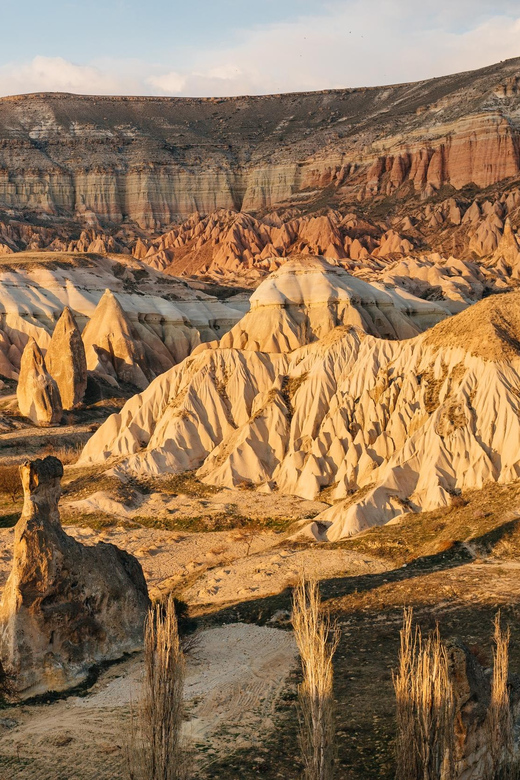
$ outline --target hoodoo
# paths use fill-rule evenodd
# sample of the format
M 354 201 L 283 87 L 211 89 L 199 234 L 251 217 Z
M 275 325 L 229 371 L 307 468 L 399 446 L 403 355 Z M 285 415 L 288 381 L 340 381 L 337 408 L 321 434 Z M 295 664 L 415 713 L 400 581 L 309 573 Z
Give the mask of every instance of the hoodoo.
M 17 389 L 17 399 L 21 414 L 30 419 L 38 426 L 46 427 L 59 424 L 62 416 L 62 404 L 59 390 L 56 382 L 47 371 L 46 365 L 41 351 L 34 339 L 30 338 L 27 343 L 23 352 Z
M 58 507 L 63 466 L 57 458 L 51 456 L 26 463 L 20 468 L 24 494 L 23 512 L 15 528 L 14 553 L 12 569 L 0 603 L 0 658 L 3 668 L 11 676 L 16 693 L 23 698 L 51 691 L 61 691 L 75 686 L 85 679 L 91 666 L 103 660 L 116 659 L 141 647 L 144 622 L 149 603 L 147 588 L 141 566 L 135 558 L 112 544 L 100 543 L 92 547 L 84 546 L 67 535 L 61 526 Z
M 87 384 L 87 369 L 85 353 L 82 338 L 74 317 L 69 308 L 65 307 L 55 327 L 46 356 L 46 362 L 49 372 L 56 382 L 60 393 L 63 409 L 68 410 L 72 409 L 82 402 Z
M 131 384 L 141 390 L 148 386 L 148 380 L 145 374 L 147 368 L 143 346 L 132 330 L 131 325 L 115 295 L 107 289 L 99 302 L 91 319 L 83 332 L 83 336 L 88 368 L 113 383 L 121 381 Z

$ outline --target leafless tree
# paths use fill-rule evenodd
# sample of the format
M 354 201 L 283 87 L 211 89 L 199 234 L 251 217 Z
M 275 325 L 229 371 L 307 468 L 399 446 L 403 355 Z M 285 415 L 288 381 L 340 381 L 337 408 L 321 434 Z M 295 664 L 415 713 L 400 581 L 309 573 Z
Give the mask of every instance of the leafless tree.
M 185 664 L 179 638 L 174 599 L 171 595 L 165 604 L 158 603 L 150 609 L 145 628 L 144 675 L 141 697 L 132 718 L 131 741 L 128 752 L 130 780 L 185 780 L 188 776 L 188 753 L 181 733 L 184 713 L 183 696 Z
M 333 657 L 339 641 L 339 633 L 322 611 L 319 589 L 315 581 L 308 582 L 302 576 L 294 591 L 293 602 L 293 627 L 302 665 L 303 679 L 299 689 L 299 701 L 301 718 L 300 741 L 305 770 L 305 780 L 332 780 L 334 771 L 335 755 L 334 705 L 333 694 Z

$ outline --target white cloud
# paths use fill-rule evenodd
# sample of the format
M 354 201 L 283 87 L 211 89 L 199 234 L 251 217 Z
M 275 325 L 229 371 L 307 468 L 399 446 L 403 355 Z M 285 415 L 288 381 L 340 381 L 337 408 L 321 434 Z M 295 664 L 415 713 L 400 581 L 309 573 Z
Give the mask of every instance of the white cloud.
M 186 84 L 186 78 L 175 71 L 171 71 L 160 75 L 151 76 L 146 79 L 146 83 L 157 90 L 161 93 L 172 94 L 172 95 L 181 93 Z
M 117 93 L 124 84 L 123 80 L 108 72 L 91 65 L 76 65 L 60 57 L 47 57 L 37 56 L 29 63 L 10 63 L 0 67 L 0 94 L 15 94 L 19 93 L 49 91 L 81 92 L 103 94 Z
M 242 32 L 239 43 L 231 47 L 183 51 L 184 67 L 172 62 L 169 68 L 145 61 L 98 59 L 86 65 L 73 64 L 61 58 L 36 57 L 30 62 L 8 64 L 0 67 L 0 94 L 35 91 L 63 91 L 111 94 L 152 94 L 200 96 L 250 94 L 373 85 L 415 80 L 481 67 L 503 59 L 520 55 L 520 16 L 516 0 L 424 0 L 420 5 L 414 0 L 336 0 L 323 3 L 323 11 L 320 15 L 300 17 L 288 22 L 259 26 Z

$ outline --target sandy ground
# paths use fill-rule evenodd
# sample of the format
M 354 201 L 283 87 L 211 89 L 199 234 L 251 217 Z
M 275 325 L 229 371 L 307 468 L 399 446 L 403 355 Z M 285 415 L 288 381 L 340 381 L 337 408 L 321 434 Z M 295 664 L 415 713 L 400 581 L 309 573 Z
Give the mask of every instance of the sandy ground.
M 295 582 L 301 571 L 324 578 L 386 571 L 386 565 L 363 554 L 317 545 L 294 544 L 287 531 L 277 533 L 258 524 L 270 517 L 284 527 L 314 516 L 324 505 L 295 498 L 226 490 L 203 496 L 154 492 L 137 498 L 130 509 L 105 490 L 89 495 L 95 475 L 80 502 L 62 501 L 60 505 L 64 522 L 75 513 L 101 515 L 126 524 L 97 530 L 85 525 L 64 525 L 66 532 L 86 545 L 109 541 L 136 556 L 141 563 L 152 597 L 172 590 L 186 600 L 194 614 L 213 611 L 223 606 L 278 593 Z M 272 732 L 274 709 L 297 658 L 292 632 L 278 628 L 237 623 L 199 631 L 199 642 L 189 658 L 186 686 L 187 714 L 186 732 L 194 746 L 199 768 L 195 776 L 204 777 L 205 767 L 240 748 L 261 754 L 267 733 Z M 138 700 L 142 665 L 140 654 L 108 668 L 85 697 L 71 696 L 46 704 L 16 706 L 0 711 L 0 780 L 126 780 L 125 762 L 131 705 Z M 132 520 L 140 518 L 202 518 L 210 524 L 213 517 L 230 519 L 229 530 L 197 532 L 140 527 Z M 0 530 L 0 590 L 4 585 L 11 567 L 14 528 Z M 285 614 L 278 624 L 286 622 Z
M 135 491 L 131 503 L 125 504 L 117 500 L 111 492 L 106 490 L 97 491 L 82 499 L 70 501 L 62 500 L 60 510 L 66 516 L 104 515 L 122 520 L 138 520 L 142 518 L 152 518 L 156 521 L 164 520 L 169 521 L 190 518 L 204 518 L 210 521 L 212 517 L 227 515 L 233 525 L 233 518 L 245 517 L 249 520 L 287 520 L 298 521 L 304 518 L 312 518 L 327 508 L 329 504 L 286 495 L 261 493 L 249 490 L 233 490 L 225 488 L 215 493 L 202 496 L 188 495 L 182 492 L 172 496 L 158 490 L 146 495 Z
M 0 719 L 0 780 L 116 780 L 125 776 L 125 758 L 131 706 L 138 700 L 142 673 L 142 659 L 138 656 L 113 667 L 103 674 L 87 697 L 70 697 L 50 705 L 9 708 Z M 216 755 L 243 747 L 253 749 L 272 727 L 272 713 L 287 676 L 296 661 L 296 649 L 291 633 L 274 628 L 235 624 L 200 631 L 198 646 L 189 657 L 185 690 L 188 716 L 185 732 L 196 751 L 201 771 Z
M 190 587 L 184 591 L 183 596 L 191 605 L 221 604 L 260 598 L 280 592 L 286 588 L 295 584 L 302 572 L 308 577 L 324 579 L 342 575 L 347 576 L 351 574 L 360 575 L 385 571 L 387 567 L 384 563 L 350 551 L 314 547 L 307 549 L 294 549 L 281 547 L 235 560 L 231 565 L 217 566 L 206 572 Z
M 355 552 L 331 549 L 323 545 L 296 547 L 273 532 L 260 532 L 252 535 L 239 529 L 222 532 L 188 533 L 141 528 L 137 529 L 113 528 L 96 531 L 89 528 L 66 526 L 65 531 L 84 544 L 95 544 L 100 541 L 112 543 L 135 555 L 141 563 L 152 598 L 175 589 L 191 606 L 232 603 L 275 594 L 294 584 L 301 572 L 321 579 L 342 575 L 358 575 L 384 571 L 387 567 L 383 562 Z M 11 566 L 14 529 L 0 529 L 0 588 L 5 584 Z

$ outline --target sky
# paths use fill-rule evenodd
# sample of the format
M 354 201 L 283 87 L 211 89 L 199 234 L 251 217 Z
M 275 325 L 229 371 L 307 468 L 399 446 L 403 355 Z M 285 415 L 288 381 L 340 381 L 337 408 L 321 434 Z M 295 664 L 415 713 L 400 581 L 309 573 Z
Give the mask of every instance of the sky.
M 520 0 L 269 0 L 67 0 L 0 0 L 2 43 L 0 51 L 0 95 L 47 91 L 60 91 L 90 94 L 133 94 L 207 96 L 272 93 L 387 84 L 433 77 L 480 67 L 520 55 Z

